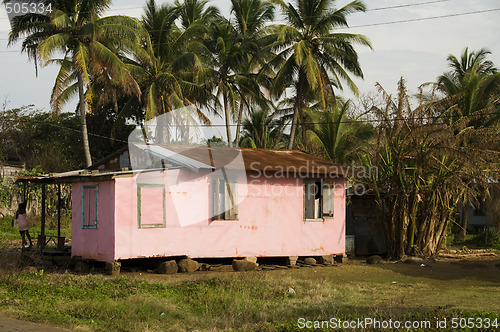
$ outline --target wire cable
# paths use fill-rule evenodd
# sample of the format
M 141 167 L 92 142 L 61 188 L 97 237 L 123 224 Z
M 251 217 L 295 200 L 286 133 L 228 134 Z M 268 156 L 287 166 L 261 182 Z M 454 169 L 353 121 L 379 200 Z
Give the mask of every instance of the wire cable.
M 446 18 L 463 16 L 468 15 L 478 14 L 492 12 L 496 11 L 500 11 L 500 8 L 492 8 L 494 9 L 481 10 L 479 11 L 460 13 L 443 15 L 439 16 L 425 17 L 421 18 L 409 19 L 397 21 L 384 22 L 350 26 L 345 28 L 339 28 L 339 30 L 350 28 L 369 27 L 387 25 L 404 23 L 422 21 Z
M 368 9 L 367 8 L 366 12 L 373 11 L 377 11 L 395 9 L 403 8 L 408 7 L 419 6 L 424 5 L 452 1 L 450 0 L 432 0 L 434 1 L 429 1 L 416 3 L 412 3 L 392 6 L 383 7 Z M 106 11 L 107 12 L 117 12 L 129 10 L 143 9 L 143 11 L 147 7 L 143 6 L 141 7 L 135 7 L 115 8 L 111 8 Z M 10 18 L 8 18 L 0 18 L 0 20 L 6 20 Z M 81 12 L 78 13 L 87 13 L 83 11 Z
M 459 118 L 459 116 L 453 115 L 435 115 L 437 116 L 419 117 L 410 117 L 401 119 L 396 117 L 387 119 L 359 119 L 330 122 L 300 122 L 304 125 L 318 125 L 334 123 L 344 124 L 361 123 L 390 123 L 398 121 L 404 122 L 413 121 L 419 121 L 443 119 Z M 64 126 L 58 124 L 39 121 L 32 121 L 35 123 L 40 124 L 44 124 L 81 133 L 81 130 Z M 207 128 L 226 127 L 226 124 L 198 124 L 196 125 L 188 125 L 182 126 L 182 128 L 186 127 L 203 127 Z M 89 132 L 88 134 L 95 137 L 127 143 L 127 141 Z M 489 112 L 482 115 L 500 115 L 500 112 Z M 0 121 L 12 122 L 16 122 L 15 120 L 3 119 L 0 116 Z M 287 127 L 293 125 L 290 123 L 282 123 L 281 127 Z M 229 127 L 234 127 L 239 126 L 236 124 L 230 124 Z M 426 123 L 430 125 L 434 124 L 439 125 L 444 123 Z
M 379 11 L 393 9 L 397 9 L 401 8 L 417 6 L 431 4 L 437 3 L 448 2 L 452 0 L 436 0 L 434 1 L 430 1 L 417 3 L 407 4 L 398 5 L 392 6 L 375 8 L 371 9 L 367 9 L 366 12 L 373 11 Z

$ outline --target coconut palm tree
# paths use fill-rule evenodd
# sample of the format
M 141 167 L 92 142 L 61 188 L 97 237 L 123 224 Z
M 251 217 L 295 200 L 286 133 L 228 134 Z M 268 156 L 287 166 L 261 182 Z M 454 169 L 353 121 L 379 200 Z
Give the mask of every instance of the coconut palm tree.
M 135 59 L 128 64 L 130 70 L 141 86 L 142 92 L 142 104 L 144 108 L 146 121 L 151 119 L 158 115 L 166 113 L 177 107 L 183 107 L 182 83 L 172 66 L 172 61 L 175 60 L 178 49 L 171 48 L 180 46 L 175 43 L 181 33 L 175 23 L 179 16 L 179 11 L 178 7 L 171 5 L 162 5 L 158 7 L 154 0 L 147 1 L 145 12 L 142 18 L 143 25 L 148 33 L 143 42 L 145 52 L 142 52 L 134 55 Z
M 446 113 L 452 116 L 452 120 L 467 116 L 476 114 L 477 116 L 471 120 L 470 124 L 476 127 L 488 127 L 499 121 L 500 115 L 496 114 L 500 108 L 500 74 L 497 69 L 491 61 L 487 60 L 487 56 L 492 53 L 485 49 L 470 52 L 465 48 L 459 60 L 453 55 L 448 55 L 448 63 L 451 70 L 438 77 L 437 82 L 438 89 L 445 94 L 446 98 L 442 104 L 446 106 Z
M 212 24 L 210 36 L 206 41 L 206 54 L 211 58 L 206 62 L 210 72 L 206 76 L 207 86 L 211 86 L 216 98 L 214 100 L 215 108 L 222 102 L 223 114 L 225 121 L 228 146 L 232 146 L 233 142 L 231 131 L 231 120 L 241 101 L 241 96 L 247 93 L 259 90 L 259 85 L 245 72 L 248 54 L 255 52 L 255 44 L 250 42 L 244 42 L 229 20 L 225 19 Z
M 158 6 L 154 0 L 148 0 L 142 20 L 147 33 L 142 42 L 143 50 L 134 54 L 133 59 L 128 61 L 128 67 L 130 71 L 140 84 L 142 92 L 141 104 L 145 112 L 145 121 L 149 120 L 161 114 L 165 114 L 188 105 L 205 105 L 210 98 L 210 92 L 206 90 L 202 84 L 198 84 L 197 76 L 203 67 L 202 60 L 197 52 L 201 47 L 204 52 L 204 47 L 199 37 L 195 37 L 200 30 L 200 26 L 194 23 L 184 28 L 179 28 L 175 22 L 181 17 L 184 4 L 172 5 L 165 4 Z M 197 108 L 198 116 L 204 122 L 210 122 L 207 116 Z M 157 132 L 158 137 L 162 137 L 163 133 Z M 157 127 L 162 132 L 163 128 Z
M 258 70 L 266 54 L 263 50 L 263 41 L 265 37 L 263 28 L 274 16 L 273 6 L 268 2 L 261 0 L 232 0 L 232 12 L 235 20 L 222 19 L 216 22 L 212 26 L 210 35 L 206 42 L 207 52 L 211 58 L 207 63 L 211 70 L 207 80 L 212 87 L 216 97 L 215 104 L 222 104 L 226 126 L 226 133 L 229 147 L 233 144 L 231 129 L 231 119 L 237 119 L 237 126 L 235 143 L 238 143 L 243 110 L 250 109 L 250 105 L 257 105 L 262 108 L 268 107 L 266 99 L 261 91 L 264 75 L 259 75 Z
M 250 112 L 249 117 L 243 120 L 243 136 L 240 145 L 243 148 L 255 148 L 276 149 L 283 148 L 286 144 L 282 141 L 284 125 L 283 127 L 282 119 L 278 120 L 268 113 L 268 111 L 261 109 Z
M 179 8 L 182 28 L 186 30 L 193 27 L 194 25 L 198 25 L 202 30 L 206 30 L 213 21 L 221 19 L 221 15 L 217 7 L 213 6 L 208 6 L 209 1 L 203 0 L 185 0 L 182 2 L 176 0 L 175 4 Z
M 351 103 L 350 101 L 344 102 L 338 102 L 327 111 L 322 111 L 308 110 L 307 113 L 309 121 L 312 125 L 312 129 L 309 129 L 306 133 L 307 140 L 320 148 L 328 159 L 333 162 L 342 165 L 348 164 L 359 159 L 359 156 L 368 152 L 369 141 L 374 135 L 374 130 L 371 125 L 354 121 L 348 117 L 348 113 Z
M 334 9 L 336 0 L 296 0 L 291 3 L 287 3 L 283 0 L 273 0 L 280 7 L 288 24 L 279 25 L 274 27 L 276 42 L 270 46 L 276 56 L 269 64 L 276 72 L 276 76 L 273 81 L 273 93 L 275 97 L 281 97 L 287 88 L 293 88 L 295 93 L 294 113 L 290 135 L 289 148 L 293 148 L 296 130 L 299 118 L 303 118 L 308 99 L 312 97 L 320 102 L 321 107 L 326 108 L 330 103 L 335 101 L 333 88 L 343 89 L 343 81 L 354 93 L 359 92 L 349 74 L 362 78 L 363 75 L 354 46 L 357 44 L 372 47 L 366 36 L 335 31 L 336 29 L 348 27 L 347 16 L 352 13 L 365 11 L 365 5 L 359 0 L 353 1 L 338 9 Z
M 486 57 L 492 53 L 485 49 L 470 52 L 466 47 L 459 59 L 453 55 L 448 56 L 448 65 L 452 69 L 437 78 L 437 88 L 446 96 L 440 103 L 442 114 L 449 118 L 448 122 L 453 123 L 468 119 L 467 123 L 470 128 L 486 128 L 498 127 L 500 120 L 500 74 L 494 64 Z M 462 202 L 462 216 L 459 228 L 454 240 L 457 242 L 464 241 L 468 222 L 467 210 L 466 206 L 473 203 L 465 197 Z M 464 140 L 461 145 L 473 148 L 478 142 L 474 140 Z
M 491 52 L 485 49 L 469 52 L 468 48 L 465 48 L 462 53 L 460 60 L 455 56 L 451 54 L 447 58 L 450 69 L 452 70 L 442 75 L 438 78 L 438 82 L 441 82 L 441 88 L 449 94 L 453 94 L 459 92 L 459 90 L 455 88 L 460 88 L 465 78 L 468 73 L 475 73 L 483 75 L 492 75 L 499 71 L 494 65 L 492 61 L 486 59 L 487 56 L 491 54 Z
M 51 102 L 54 113 L 59 114 L 62 105 L 74 95 L 78 93 L 79 101 L 80 123 L 86 163 L 87 167 L 92 164 L 87 132 L 86 117 L 92 98 L 89 92 L 94 75 L 109 75 L 117 85 L 131 93 L 140 94 L 137 84 L 122 61 L 118 53 L 139 46 L 138 42 L 142 29 L 140 22 L 135 19 L 124 16 L 118 16 L 100 17 L 109 7 L 111 0 L 55 0 L 46 2 L 51 4 L 52 12 L 46 15 L 28 14 L 15 18 L 13 26 L 9 36 L 9 45 L 23 39 L 22 51 L 27 53 L 29 57 L 45 66 L 52 63 L 57 63 L 60 67 L 52 93 Z M 62 59 L 55 59 L 54 55 L 63 54 Z
M 264 74 L 258 75 L 259 70 L 269 58 L 271 54 L 265 51 L 267 45 L 269 41 L 265 28 L 266 25 L 274 20 L 274 13 L 275 9 L 273 4 L 264 0 L 231 0 L 232 8 L 232 13 L 235 19 L 233 24 L 237 33 L 241 39 L 242 44 L 253 46 L 246 48 L 250 51 L 254 52 L 248 52 L 241 65 L 241 73 L 247 75 L 250 80 L 254 83 L 251 91 L 241 90 L 239 109 L 237 113 L 237 125 L 235 142 L 239 142 L 242 118 L 244 110 L 249 110 L 252 104 L 264 109 L 268 108 L 269 101 L 264 96 L 259 85 L 269 88 L 270 78 Z

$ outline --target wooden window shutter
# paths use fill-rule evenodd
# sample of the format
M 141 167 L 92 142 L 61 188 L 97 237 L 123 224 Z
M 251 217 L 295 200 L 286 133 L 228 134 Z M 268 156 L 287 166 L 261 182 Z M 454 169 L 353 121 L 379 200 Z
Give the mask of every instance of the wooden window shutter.
M 330 218 L 334 216 L 334 184 L 332 183 L 324 183 L 323 188 L 323 217 L 330 217 Z
M 238 219 L 238 201 L 237 186 L 237 182 L 229 180 L 225 185 L 225 191 L 224 196 L 225 200 L 225 220 L 234 220 Z
M 82 228 L 97 228 L 97 213 L 98 191 L 98 186 L 82 186 Z
M 304 185 L 304 215 L 305 219 L 313 219 L 314 217 L 315 192 L 315 181 L 305 180 Z
M 224 182 L 219 179 L 215 179 L 212 184 L 212 193 L 213 209 L 213 213 L 212 220 L 218 220 L 223 218 L 223 209 L 221 208 L 223 205 L 223 191 L 224 193 L 223 184 Z

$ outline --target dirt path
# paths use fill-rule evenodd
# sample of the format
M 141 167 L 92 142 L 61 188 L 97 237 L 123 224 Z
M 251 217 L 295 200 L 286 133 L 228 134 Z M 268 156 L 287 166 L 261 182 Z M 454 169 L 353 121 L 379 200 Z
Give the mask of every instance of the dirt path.
M 54 327 L 43 325 L 33 323 L 29 322 L 12 319 L 0 316 L 0 331 L 5 332 L 68 332 L 69 330 L 62 329 Z

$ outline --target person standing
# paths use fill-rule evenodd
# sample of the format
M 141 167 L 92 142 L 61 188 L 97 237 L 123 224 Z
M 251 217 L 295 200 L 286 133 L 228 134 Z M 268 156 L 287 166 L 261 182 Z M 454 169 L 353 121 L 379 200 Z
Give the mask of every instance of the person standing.
M 18 209 L 16 213 L 16 217 L 18 224 L 19 231 L 21 235 L 22 239 L 22 246 L 23 248 L 27 245 L 25 237 L 26 235 L 28 239 L 30 244 L 29 245 L 29 249 L 33 246 L 31 238 L 29 232 L 29 228 L 26 211 L 26 203 L 24 202 L 19 204 Z

